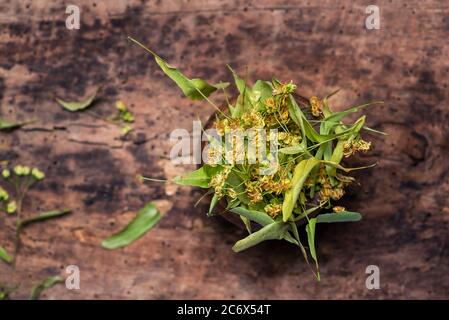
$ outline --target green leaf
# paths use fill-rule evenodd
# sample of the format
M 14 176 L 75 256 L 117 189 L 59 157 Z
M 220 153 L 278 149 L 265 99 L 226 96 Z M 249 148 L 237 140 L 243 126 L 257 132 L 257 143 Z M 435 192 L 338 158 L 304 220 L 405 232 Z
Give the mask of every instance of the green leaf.
M 252 93 L 251 88 L 248 87 L 243 79 L 239 77 L 237 73 L 228 65 L 228 67 L 232 74 L 237 88 L 240 93 L 236 101 L 235 107 L 231 110 L 232 114 L 231 113 L 232 118 L 237 118 L 239 117 L 252 106 L 251 101 L 251 97 Z
M 288 231 L 288 224 L 281 221 L 275 222 L 265 226 L 261 229 L 251 234 L 245 238 L 236 242 L 232 249 L 235 252 L 240 252 L 251 247 L 256 245 L 263 241 L 270 240 L 279 240 L 283 239 L 285 235 Z
M 295 244 L 298 245 L 305 260 L 308 265 L 309 263 L 307 253 L 304 246 L 303 245 L 300 240 L 299 233 L 295 222 L 290 222 L 289 225 L 290 225 L 290 229 L 292 232 L 294 236 Z M 285 239 L 288 241 L 290 240 Z
M 80 111 L 85 109 L 89 107 L 93 102 L 99 90 L 99 88 L 97 88 L 93 93 L 84 100 L 79 102 L 69 102 L 56 98 L 56 101 L 65 109 L 72 112 Z
M 284 222 L 288 221 L 292 213 L 304 183 L 308 176 L 310 172 L 320 161 L 313 157 L 308 159 L 300 161 L 296 166 L 293 173 L 293 177 L 291 181 L 292 188 L 287 191 L 285 195 L 283 204 L 282 209 Z
M 32 300 L 38 300 L 42 292 L 46 289 L 52 288 L 55 285 L 64 281 L 63 280 L 60 276 L 51 276 L 34 287 L 31 292 L 29 299 Z
M 9 122 L 0 118 L 0 131 L 10 131 L 16 129 L 17 129 L 27 124 L 34 122 L 34 120 L 26 121 L 22 122 L 14 123 Z
M 251 227 L 251 223 L 249 219 L 241 215 L 240 216 L 240 217 L 244 224 L 249 234 L 253 233 L 252 232 Z
M 195 186 L 203 188 L 208 188 L 212 176 L 222 170 L 223 168 L 219 166 L 213 167 L 205 165 L 200 168 L 194 171 L 187 173 L 182 176 L 175 177 L 172 181 L 177 184 L 181 185 L 190 186 Z
M 108 249 L 114 249 L 126 246 L 132 243 L 137 240 L 141 237 L 148 231 L 157 224 L 161 217 L 161 216 L 155 205 L 152 203 L 148 203 L 145 207 L 140 210 L 139 211 L 136 216 L 124 229 L 117 233 L 106 239 L 102 243 L 102 247 Z
M 316 276 L 318 281 L 320 281 L 319 267 L 318 262 L 315 245 L 315 230 L 316 222 L 317 222 L 316 218 L 314 218 L 309 220 L 309 222 L 306 226 L 306 233 L 307 231 L 309 250 L 311 255 L 314 261 L 315 261 L 317 272 Z
M 234 79 L 235 84 L 240 94 L 244 94 L 248 93 L 250 89 L 248 87 L 243 79 L 228 65 L 228 67 L 232 74 Z
M 51 211 L 42 213 L 34 217 L 18 221 L 18 227 L 21 228 L 33 223 L 42 221 L 62 216 L 70 213 L 72 211 L 69 209 L 65 209 L 60 211 L 58 210 Z
M 264 212 L 252 210 L 249 210 L 245 208 L 241 207 L 237 207 L 230 210 L 232 212 L 240 215 L 241 216 L 248 218 L 248 219 L 257 223 L 261 225 L 261 226 L 265 226 L 275 222 L 269 215 Z
M 301 131 L 302 137 L 301 146 L 302 144 L 304 148 L 307 148 L 307 141 L 305 131 L 304 121 L 305 117 L 300 108 L 291 94 L 289 95 L 288 104 L 288 109 L 290 117 L 300 129 Z
M 331 213 L 321 214 L 316 217 L 316 222 L 319 223 L 327 223 L 346 222 L 351 222 L 360 221 L 362 217 L 360 213 L 356 212 L 344 211 L 340 211 L 342 212 Z
M 223 90 L 227 88 L 230 84 L 229 82 L 219 82 L 215 84 L 214 83 L 214 87 L 217 89 Z
M 265 102 L 266 99 L 272 96 L 272 91 L 273 89 L 271 83 L 268 81 L 261 80 L 257 80 L 251 90 L 253 99 L 254 99 L 254 103 L 260 101 Z
M 199 100 L 207 98 L 208 96 L 219 88 L 223 88 L 224 84 L 220 83 L 216 85 L 212 85 L 201 79 L 190 79 L 186 77 L 176 68 L 170 65 L 160 57 L 154 52 L 135 39 L 128 37 L 129 40 L 135 43 L 148 52 L 153 55 L 156 62 L 165 74 L 174 81 L 183 92 L 185 96 L 193 100 Z
M 213 208 L 214 208 L 217 203 L 219 199 L 218 195 L 216 194 L 214 194 L 211 200 L 210 206 L 209 208 L 208 215 L 212 215 Z
M 0 259 L 9 264 L 12 263 L 13 259 L 12 258 L 4 248 L 0 246 Z
M 332 126 L 339 123 L 345 117 L 351 113 L 357 112 L 358 111 L 363 108 L 376 104 L 383 104 L 383 102 L 381 101 L 377 101 L 373 102 L 350 108 L 343 111 L 333 113 L 324 119 L 323 125 L 324 127 L 324 132 L 327 133 L 329 132 Z
M 305 153 L 306 151 L 306 150 L 302 144 L 298 144 L 300 145 L 295 145 L 279 149 L 279 152 L 284 154 L 291 155 L 299 153 Z

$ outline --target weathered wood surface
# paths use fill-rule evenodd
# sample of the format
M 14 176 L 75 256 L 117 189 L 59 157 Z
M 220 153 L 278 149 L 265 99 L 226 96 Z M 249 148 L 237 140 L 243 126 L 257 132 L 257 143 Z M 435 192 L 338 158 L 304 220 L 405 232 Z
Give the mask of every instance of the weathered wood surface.
M 102 298 L 205 298 L 280 299 L 355 298 L 370 299 L 393 298 L 449 298 L 448 218 L 449 168 L 449 113 L 447 88 L 449 72 L 449 4 L 441 1 L 377 1 L 381 11 L 381 30 L 368 31 L 364 27 L 366 1 L 200 1 L 76 1 L 81 7 L 81 30 L 65 29 L 65 1 L 1 1 L 0 5 L 0 89 L 1 115 L 9 119 L 40 119 L 36 123 L 9 134 L 0 133 L 1 160 L 38 166 L 48 173 L 45 182 L 32 192 L 24 211 L 30 213 L 40 210 L 67 207 L 74 209 L 72 216 L 30 227 L 23 235 L 23 245 L 16 270 L 0 263 L 0 282 L 23 284 L 14 297 L 25 298 L 34 283 L 54 273 L 64 274 L 65 266 L 75 264 L 81 269 L 81 291 L 68 291 L 61 285 L 47 291 L 43 298 L 83 299 Z M 336 108 L 377 99 L 385 100 L 385 105 L 367 110 L 369 126 L 389 132 L 388 138 L 373 136 L 374 150 L 358 159 L 361 164 L 380 160 L 377 167 L 358 175 L 360 186 L 346 198 L 345 205 L 364 214 L 362 223 L 319 226 L 317 244 L 323 282 L 316 283 L 299 252 L 287 244 L 271 242 L 239 254 L 232 253 L 231 245 L 245 234 L 220 218 L 206 219 L 207 203 L 192 207 L 201 194 L 199 190 L 169 186 L 153 183 L 139 184 L 134 176 L 140 173 L 163 178 L 191 168 L 184 167 L 173 168 L 167 158 L 171 145 L 167 137 L 174 128 L 190 128 L 194 118 L 207 119 L 213 110 L 206 104 L 187 101 L 144 52 L 126 41 L 126 35 L 132 35 L 148 44 L 174 65 L 182 66 L 186 74 L 216 81 L 230 79 L 225 66 L 226 62 L 243 72 L 247 66 L 250 79 L 278 77 L 285 81 L 294 80 L 304 95 L 324 95 L 338 88 L 344 89 L 332 102 Z M 157 228 L 130 247 L 115 251 L 104 251 L 100 246 L 101 239 L 123 227 L 136 210 L 151 200 L 161 200 L 169 210 Z M 85 113 L 67 113 L 52 101 L 54 95 L 74 99 L 89 93 L 98 85 L 104 85 L 100 100 L 91 110 L 103 115 L 112 114 L 116 99 L 124 100 L 137 116 L 134 133 L 122 140 L 119 129 Z M 381 268 L 381 290 L 365 289 L 365 268 L 373 263 Z M 12 219 L 0 219 L 0 244 L 11 250 Z

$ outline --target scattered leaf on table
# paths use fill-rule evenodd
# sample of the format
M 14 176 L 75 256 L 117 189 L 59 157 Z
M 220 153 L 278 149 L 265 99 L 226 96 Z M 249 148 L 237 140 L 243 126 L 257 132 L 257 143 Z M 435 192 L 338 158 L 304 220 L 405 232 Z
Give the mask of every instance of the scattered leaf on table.
M 102 242 L 102 246 L 107 249 L 114 249 L 126 246 L 132 243 L 141 237 L 154 226 L 156 225 L 159 220 L 160 220 L 161 216 L 155 205 L 153 203 L 149 203 L 137 213 L 136 217 L 122 230 L 118 233 L 117 233 L 106 239 Z
M 99 90 L 98 87 L 93 93 L 84 100 L 79 102 L 69 102 L 56 98 L 56 101 L 65 109 L 72 112 L 80 111 L 85 109 L 89 107 L 93 102 Z
M 72 211 L 69 209 L 65 209 L 60 211 L 58 210 L 50 211 L 42 213 L 36 216 L 26 219 L 20 220 L 17 227 L 22 228 L 33 223 L 42 221 L 62 216 L 70 213 Z
M 34 120 L 27 121 L 14 123 L 4 120 L 0 118 L 0 131 L 7 131 L 17 129 L 27 124 L 34 122 Z
M 29 298 L 31 300 L 38 300 L 42 292 L 46 289 L 52 288 L 55 285 L 64 281 L 63 280 L 60 276 L 51 276 L 37 285 L 33 288 Z
M 13 259 L 12 258 L 4 248 L 0 246 L 0 259 L 4 261 L 9 264 L 12 263 Z

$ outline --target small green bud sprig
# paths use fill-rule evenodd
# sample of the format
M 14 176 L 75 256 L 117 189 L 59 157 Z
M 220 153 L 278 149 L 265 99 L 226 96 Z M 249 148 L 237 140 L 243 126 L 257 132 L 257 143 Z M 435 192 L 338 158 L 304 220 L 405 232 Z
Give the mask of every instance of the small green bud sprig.
M 1 171 L 1 177 L 9 186 L 14 192 L 13 195 L 0 186 L 0 211 L 5 211 L 8 215 L 16 217 L 16 227 L 14 247 L 14 251 L 12 257 L 8 254 L 4 248 L 0 246 L 0 259 L 14 266 L 15 262 L 20 246 L 20 236 L 22 229 L 26 226 L 35 222 L 46 220 L 70 213 L 70 210 L 67 209 L 59 211 L 56 210 L 43 213 L 37 215 L 29 218 L 22 218 L 22 204 L 29 190 L 37 183 L 45 178 L 45 175 L 42 171 L 35 167 L 31 168 L 25 165 L 16 165 L 11 169 L 4 167 Z
M 122 136 L 126 136 L 129 132 L 133 131 L 132 124 L 134 121 L 134 116 L 128 109 L 124 102 L 120 100 L 116 102 L 115 106 L 117 110 L 117 114 L 111 117 L 110 120 L 122 127 L 121 128 Z
M 35 183 L 44 179 L 45 175 L 42 171 L 37 168 L 33 168 L 23 165 L 16 165 L 12 170 L 5 168 L 1 171 L 2 178 L 12 186 L 15 192 L 15 199 L 12 198 L 6 190 L 0 187 L 0 209 L 8 213 L 9 214 L 20 213 L 23 201 L 28 191 Z

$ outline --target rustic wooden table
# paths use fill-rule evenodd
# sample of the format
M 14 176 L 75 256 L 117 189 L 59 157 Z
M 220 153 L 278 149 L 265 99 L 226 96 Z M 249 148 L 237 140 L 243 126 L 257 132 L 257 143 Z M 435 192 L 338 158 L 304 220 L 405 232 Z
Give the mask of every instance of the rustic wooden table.
M 376 1 L 380 8 L 381 30 L 365 29 L 367 1 L 290 1 L 280 0 L 238 1 L 199 0 L 183 1 L 75 1 L 81 8 L 80 30 L 68 30 L 65 25 L 65 1 L 1 1 L 0 5 L 0 88 L 1 116 L 13 120 L 36 118 L 37 122 L 11 133 L 0 133 L 0 160 L 39 166 L 48 176 L 23 206 L 26 213 L 66 207 L 74 210 L 70 216 L 30 227 L 23 234 L 23 245 L 15 269 L 0 263 L 0 283 L 22 283 L 13 298 L 26 298 L 33 284 L 52 274 L 65 274 L 66 265 L 78 265 L 81 272 L 81 289 L 73 292 L 60 285 L 44 293 L 43 298 L 54 299 L 166 298 L 317 299 L 449 298 L 448 194 L 449 190 L 449 108 L 447 104 L 449 67 L 449 4 L 441 1 Z M 360 186 L 346 198 L 345 206 L 365 214 L 361 223 L 319 226 L 317 247 L 321 264 L 322 282 L 316 283 L 299 252 L 287 244 L 270 242 L 236 255 L 231 250 L 231 245 L 245 234 L 221 218 L 206 218 L 207 203 L 192 207 L 201 194 L 200 190 L 153 183 L 140 184 L 136 178 L 137 173 L 163 178 L 192 169 L 187 166 L 174 167 L 168 159 L 170 148 L 169 133 L 176 128 L 191 129 L 192 119 L 207 119 L 213 110 L 205 103 L 187 101 L 144 52 L 127 41 L 127 34 L 140 39 L 187 74 L 214 81 L 231 79 L 225 65 L 230 64 L 253 79 L 278 77 L 285 81 L 294 80 L 303 95 L 324 95 L 340 87 L 343 91 L 332 100 L 335 109 L 376 99 L 384 99 L 385 105 L 366 110 L 369 125 L 389 133 L 387 138 L 371 136 L 375 149 L 356 160 L 363 164 L 381 159 L 378 166 L 359 175 Z M 136 210 L 153 199 L 168 211 L 157 228 L 129 247 L 107 252 L 99 246 L 102 239 L 126 225 Z M 120 138 L 120 129 L 86 113 L 71 113 L 63 110 L 52 100 L 55 95 L 68 99 L 76 99 L 91 92 L 100 84 L 104 87 L 92 111 L 103 116 L 112 114 L 116 100 L 123 100 L 136 116 L 135 129 L 126 139 Z M 368 265 L 378 265 L 381 272 L 381 289 L 367 291 L 365 270 Z M 11 250 L 13 235 L 12 220 L 3 216 L 0 221 L 0 244 Z

